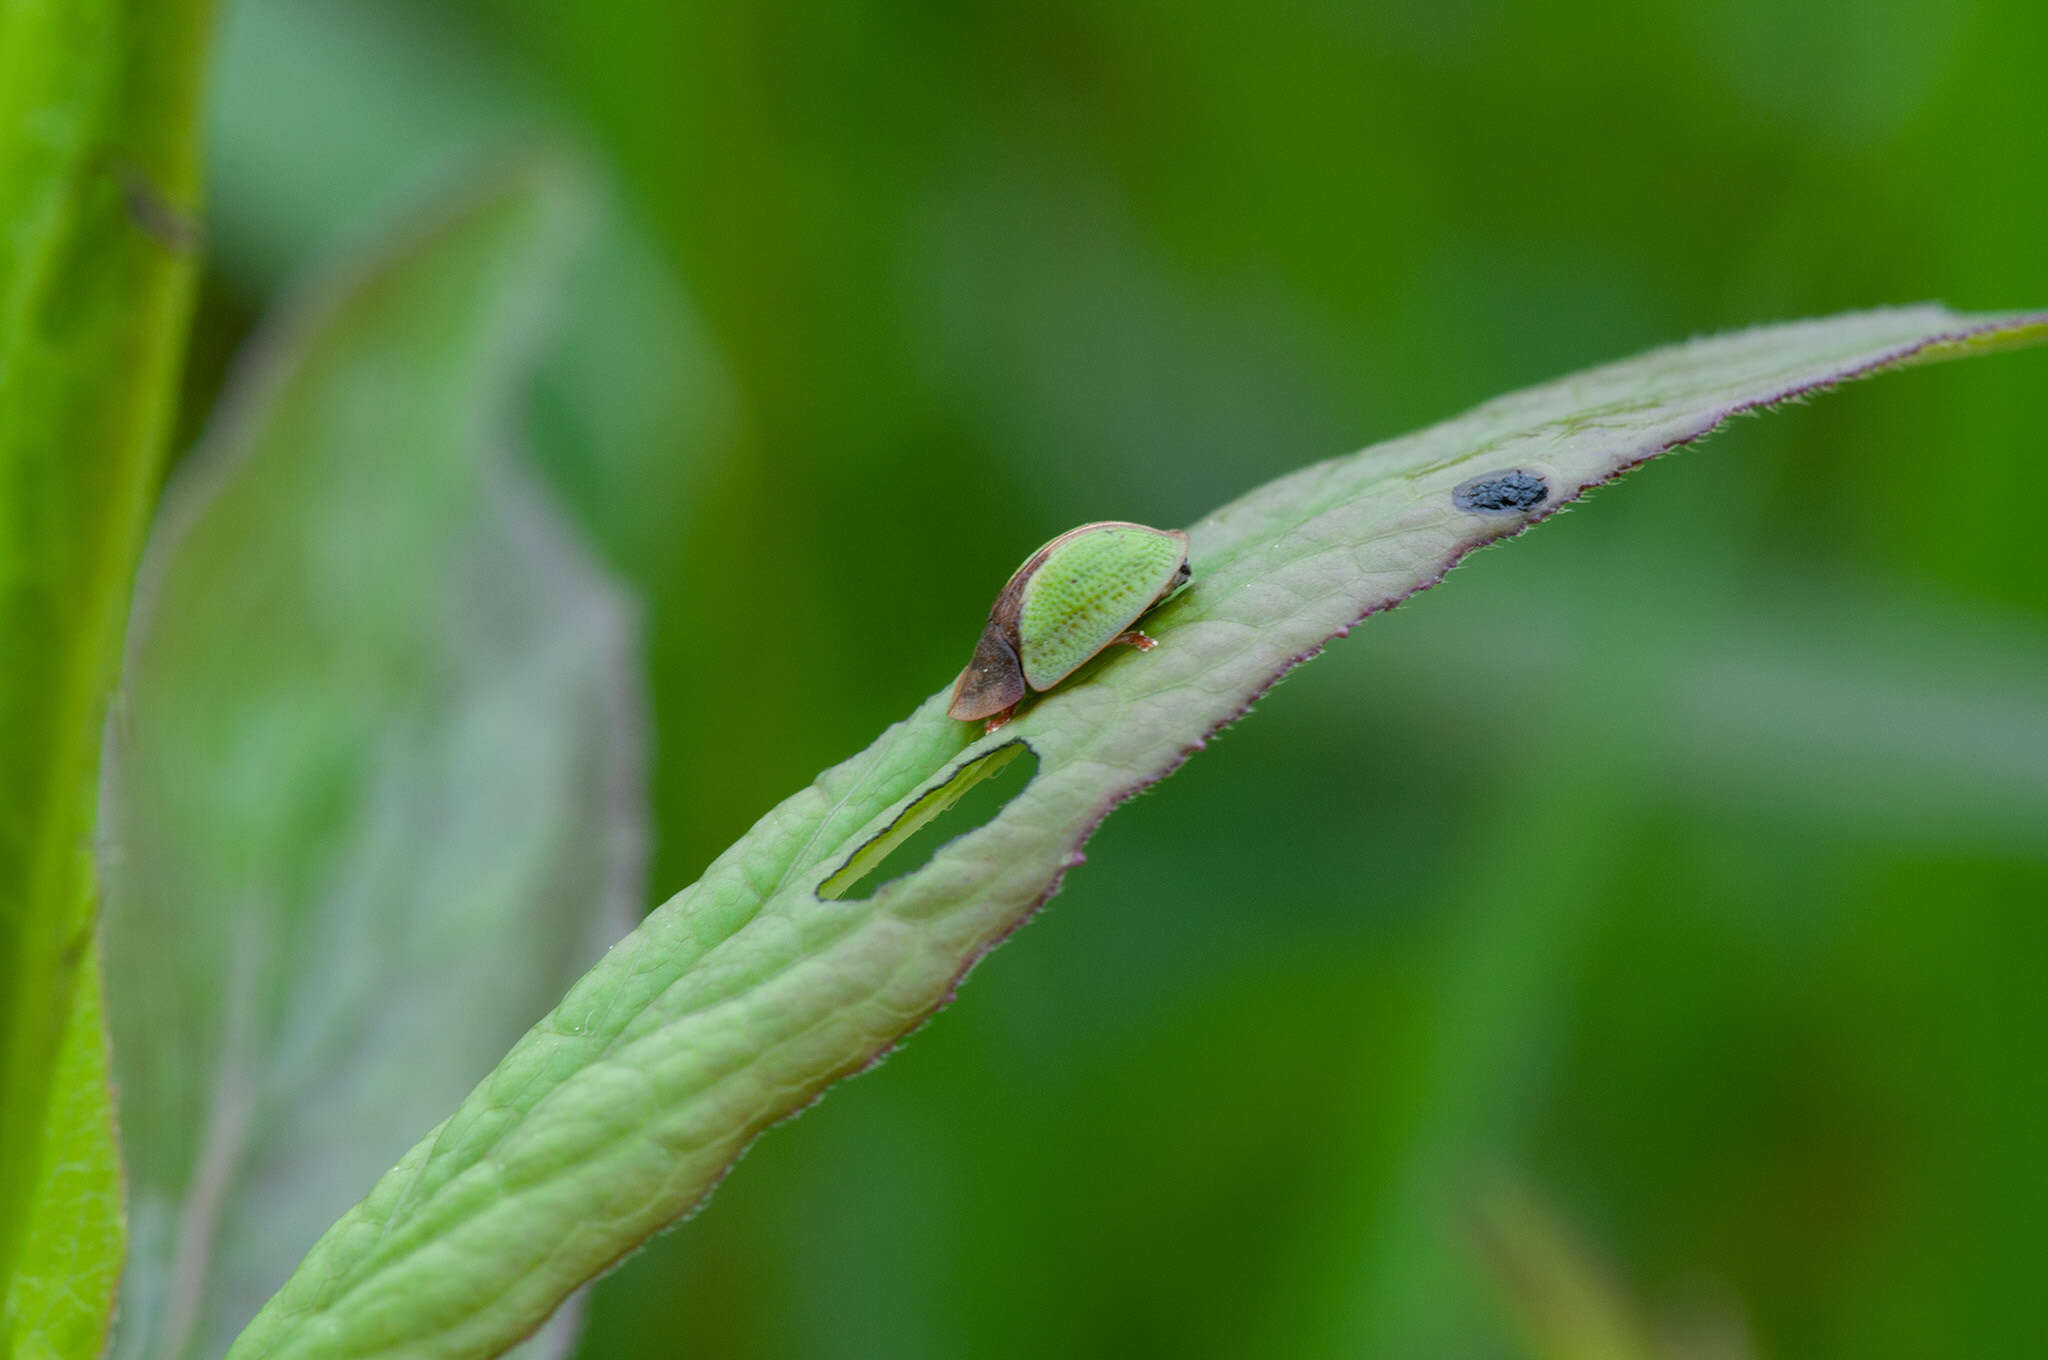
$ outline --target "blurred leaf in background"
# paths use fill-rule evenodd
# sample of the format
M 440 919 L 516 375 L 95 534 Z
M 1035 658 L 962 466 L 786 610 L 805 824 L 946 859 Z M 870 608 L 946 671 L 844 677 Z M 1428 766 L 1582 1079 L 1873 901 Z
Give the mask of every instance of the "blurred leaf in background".
M 1509 1354 L 1516 1342 L 1454 1226 L 1472 1162 L 1508 1162 L 1606 1250 L 1654 1315 L 1696 1290 L 1737 1300 L 1763 1354 L 1872 1357 L 2043 1350 L 2034 1263 L 2048 1196 L 2041 990 L 2048 961 L 2048 575 L 2028 484 L 2043 455 L 2038 360 L 1918 372 L 1719 437 L 1356 634 L 1180 778 L 1109 825 L 1047 919 L 1005 948 L 916 1046 L 760 1145 L 710 1208 L 597 1288 L 583 1355 Z M 191 410 L 278 275 L 254 240 L 300 241 L 365 205 L 363 169 L 392 174 L 454 126 L 450 93 L 581 130 L 597 143 L 638 234 L 630 319 L 589 331 L 643 374 L 609 407 L 602 363 L 557 352 L 542 369 L 535 449 L 555 489 L 648 602 L 657 892 L 679 888 L 766 808 L 953 674 L 994 589 L 1032 543 L 1091 517 L 1175 524 L 1279 472 L 1439 418 L 1494 393 L 1701 330 L 1927 297 L 1970 308 L 2047 300 L 2048 14 L 2025 0 L 1879 4 L 1848 24 L 1739 0 L 1626 16 L 1589 4 L 891 6 L 449 3 L 293 4 L 231 10 L 213 138 L 223 183 Z
M 62 4 L 0 2 L 0 1355 L 79 1356 L 96 1353 L 105 1332 L 122 1233 L 103 1054 L 91 865 L 94 771 L 132 575 L 169 430 L 195 277 L 193 218 L 199 203 L 198 101 L 213 8 L 208 3 L 91 0 Z
M 206 442 L 171 490 L 145 565 L 109 755 L 101 852 L 107 890 L 104 937 L 132 1233 L 115 1354 L 139 1357 L 218 1356 L 329 1222 L 461 1096 L 636 916 L 641 898 L 644 719 L 630 613 L 508 446 L 515 383 L 531 358 L 579 194 L 562 164 L 523 161 L 442 201 L 432 216 L 338 268 L 257 341 Z M 562 1354 L 574 1334 L 569 1315 L 545 1353 Z
M 590 144 L 585 114 L 554 95 L 526 66 L 443 10 L 394 0 L 270 0 L 230 7 L 223 26 L 211 110 L 217 240 L 197 342 L 200 382 L 188 409 L 204 411 L 247 324 L 277 285 L 503 141 L 540 131 Z M 673 673 L 691 670 L 702 651 L 690 632 L 678 567 L 702 485 L 721 476 L 733 420 L 726 381 L 679 280 L 654 239 L 645 189 L 601 163 L 590 238 L 568 267 L 560 310 L 524 400 L 528 448 L 580 527 L 648 602 L 646 648 Z M 673 690 L 657 704 L 653 777 L 682 765 L 688 728 L 674 712 Z

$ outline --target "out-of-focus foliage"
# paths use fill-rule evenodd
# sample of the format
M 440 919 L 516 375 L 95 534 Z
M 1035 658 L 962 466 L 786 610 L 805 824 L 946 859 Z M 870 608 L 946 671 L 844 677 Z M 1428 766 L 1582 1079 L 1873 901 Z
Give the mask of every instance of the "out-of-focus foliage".
M 1515 1332 L 1457 1222 L 1476 1168 L 1508 1163 L 1572 1224 L 1650 1314 L 1736 1317 L 1763 1354 L 1870 1357 L 2039 1350 L 2038 1225 L 2048 1213 L 2041 989 L 2048 957 L 2048 583 L 2029 480 L 2044 456 L 2039 358 L 1914 373 L 1722 435 L 1353 635 L 1167 788 L 1120 813 L 1057 902 L 903 1055 L 763 1141 L 710 1208 L 599 1285 L 584 1355 L 1508 1354 Z M 1743 1 L 1630 13 L 1562 4 L 886 6 L 275 2 L 231 12 L 214 143 L 224 169 L 261 144 L 305 178 L 254 174 L 221 200 L 193 409 L 277 273 L 233 242 L 302 201 L 316 222 L 375 207 L 314 138 L 388 113 L 373 167 L 436 140 L 448 91 L 507 89 L 502 118 L 564 119 L 596 142 L 667 296 L 692 299 L 731 421 L 705 439 L 682 417 L 620 442 L 569 418 L 566 391 L 604 366 L 558 351 L 542 371 L 535 452 L 650 607 L 657 894 L 680 888 L 762 811 L 947 679 L 1016 558 L 1060 528 L 1107 515 L 1173 525 L 1289 468 L 1436 420 L 1489 395 L 1697 331 L 1934 296 L 1967 309 L 2047 300 L 2048 14 L 2024 0 L 1878 5 L 1847 21 Z M 621 316 L 605 343 L 645 365 L 644 393 L 701 391 L 706 358 L 655 313 Z M 323 103 L 322 65 L 393 82 L 374 104 Z M 398 34 L 366 56 L 334 36 Z
M 326 1226 L 465 1092 L 638 914 L 644 732 L 631 627 L 614 587 L 594 572 L 505 442 L 515 386 L 534 350 L 580 195 L 563 166 L 543 160 L 504 168 L 337 272 L 262 337 L 203 448 L 170 491 L 142 571 L 108 760 L 103 813 L 104 947 L 131 1229 L 115 1354 L 143 1358 L 220 1355 Z
M 0 1356 L 90 1356 L 103 1337 L 120 1241 L 117 1176 L 101 1050 L 90 848 L 97 750 L 132 573 L 166 441 L 195 275 L 190 220 L 198 195 L 197 103 L 212 6 L 204 0 L 83 0 L 61 3 L 0 2 Z
M 1514 1314 L 1530 1353 L 1538 1360 L 1708 1360 L 1686 1351 L 1661 1349 L 1654 1327 L 1601 1264 L 1549 1208 L 1512 1181 L 1496 1179 L 1476 1183 L 1467 1212 L 1466 1230 L 1477 1257 L 1484 1263 L 1499 1295 Z

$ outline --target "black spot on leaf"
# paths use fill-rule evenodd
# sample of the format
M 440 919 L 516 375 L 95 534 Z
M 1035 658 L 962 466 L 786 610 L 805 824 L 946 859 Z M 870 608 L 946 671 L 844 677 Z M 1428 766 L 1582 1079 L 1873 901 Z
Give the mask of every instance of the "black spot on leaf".
M 1543 477 L 1518 469 L 1513 469 L 1469 479 L 1453 489 L 1452 498 L 1458 509 L 1478 513 L 1517 513 L 1532 509 L 1543 503 L 1549 492 Z

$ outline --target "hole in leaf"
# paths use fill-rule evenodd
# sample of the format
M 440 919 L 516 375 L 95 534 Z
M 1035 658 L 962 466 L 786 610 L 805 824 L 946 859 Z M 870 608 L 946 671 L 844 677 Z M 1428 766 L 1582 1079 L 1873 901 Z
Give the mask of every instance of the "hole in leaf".
M 884 885 L 925 867 L 941 847 L 987 824 L 1026 787 L 1036 772 L 1039 759 L 1022 739 L 1009 742 L 963 765 L 947 780 L 913 802 L 887 828 L 859 848 L 817 888 L 817 896 L 825 900 L 870 898 Z M 885 867 L 893 871 L 882 877 Z

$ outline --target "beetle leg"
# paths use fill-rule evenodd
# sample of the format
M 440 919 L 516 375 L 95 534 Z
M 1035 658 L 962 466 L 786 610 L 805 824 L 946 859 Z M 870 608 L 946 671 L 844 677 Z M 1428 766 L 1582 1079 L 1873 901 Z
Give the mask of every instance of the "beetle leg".
M 1142 652 L 1148 652 L 1157 646 L 1157 641 L 1140 630 L 1134 629 L 1121 634 L 1112 640 L 1111 645 L 1130 645 Z
M 987 718 L 985 725 L 985 735 L 992 734 L 1008 723 L 1013 718 L 1016 706 L 1014 704 Z

